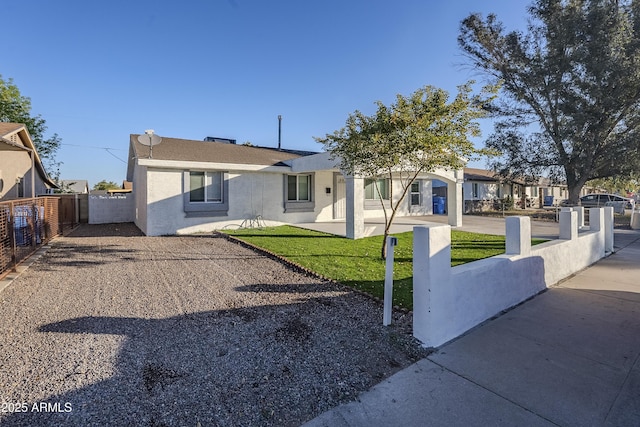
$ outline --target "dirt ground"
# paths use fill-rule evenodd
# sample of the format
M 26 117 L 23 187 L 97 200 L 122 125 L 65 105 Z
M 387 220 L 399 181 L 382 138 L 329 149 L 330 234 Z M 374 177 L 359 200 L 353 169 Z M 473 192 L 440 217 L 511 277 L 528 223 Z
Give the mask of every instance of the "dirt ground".
M 216 236 L 145 237 L 131 224 L 94 226 L 84 225 L 69 236 L 54 240 L 46 253 L 0 294 L 0 385 L 1 397 L 0 425 L 22 425 L 89 426 L 93 425 L 192 426 L 298 425 L 343 402 L 357 399 L 358 394 L 427 354 L 411 336 L 411 315 L 396 313 L 394 326 L 383 328 L 381 304 L 347 288 L 304 275 L 260 254 Z

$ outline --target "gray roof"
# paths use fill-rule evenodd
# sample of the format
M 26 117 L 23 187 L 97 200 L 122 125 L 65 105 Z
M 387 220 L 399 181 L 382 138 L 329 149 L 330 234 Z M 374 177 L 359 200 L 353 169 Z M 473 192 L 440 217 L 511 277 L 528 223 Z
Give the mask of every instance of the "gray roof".
M 63 189 L 67 189 L 74 193 L 84 193 L 88 191 L 88 180 L 75 180 L 67 179 L 65 180 L 61 180 L 61 185 Z
M 161 143 L 153 147 L 153 159 L 160 160 L 224 163 L 271 166 L 286 166 L 285 161 L 303 156 L 298 153 L 282 150 L 225 143 L 182 139 L 162 137 Z M 149 154 L 149 147 L 138 143 L 138 134 L 131 134 L 130 143 L 136 158 L 147 158 Z
M 524 185 L 525 181 L 521 178 L 511 177 L 503 177 L 495 171 L 482 169 L 472 168 L 464 168 L 464 181 L 476 181 L 499 182 L 501 181 L 514 183 Z
M 489 170 L 473 168 L 464 168 L 464 180 L 483 181 L 491 181 L 495 182 L 500 181 L 501 177 L 493 171 Z

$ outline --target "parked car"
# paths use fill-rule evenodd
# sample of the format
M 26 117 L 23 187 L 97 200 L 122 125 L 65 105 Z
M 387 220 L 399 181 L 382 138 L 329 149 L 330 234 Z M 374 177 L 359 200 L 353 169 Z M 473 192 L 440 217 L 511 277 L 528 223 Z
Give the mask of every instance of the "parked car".
M 608 202 L 617 202 L 623 205 L 625 209 L 632 209 L 634 205 L 635 201 L 632 199 L 612 194 L 599 194 L 590 194 L 580 197 L 580 205 L 586 208 L 595 207 L 601 207 L 610 205 L 614 204 Z

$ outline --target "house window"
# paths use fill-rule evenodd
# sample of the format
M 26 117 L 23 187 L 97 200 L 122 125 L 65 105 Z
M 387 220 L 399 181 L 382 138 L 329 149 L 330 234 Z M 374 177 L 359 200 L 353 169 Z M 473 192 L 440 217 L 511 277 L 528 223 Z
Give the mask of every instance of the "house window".
M 222 172 L 214 172 L 192 171 L 189 174 L 189 197 L 191 203 L 222 203 L 223 199 L 223 179 Z
M 365 187 L 365 200 L 380 200 L 381 198 L 384 200 L 389 200 L 389 179 L 380 179 L 376 180 L 370 179 L 365 179 L 364 183 Z M 378 187 L 376 190 L 376 182 Z
M 411 184 L 410 198 L 410 202 L 411 206 L 419 206 L 421 203 L 420 182 L 416 181 Z
M 285 213 L 306 212 L 313 212 L 315 208 L 314 196 L 313 191 L 314 174 L 305 174 L 301 175 L 284 175 L 284 202 Z
M 477 183 L 472 183 L 472 196 L 474 199 L 478 199 L 479 197 L 479 184 Z
M 311 200 L 311 175 L 287 175 L 287 201 L 300 201 L 307 202 Z
M 228 193 L 228 173 L 220 171 L 184 171 L 183 176 L 183 192 L 184 210 L 188 217 L 224 216 L 227 215 L 229 206 Z

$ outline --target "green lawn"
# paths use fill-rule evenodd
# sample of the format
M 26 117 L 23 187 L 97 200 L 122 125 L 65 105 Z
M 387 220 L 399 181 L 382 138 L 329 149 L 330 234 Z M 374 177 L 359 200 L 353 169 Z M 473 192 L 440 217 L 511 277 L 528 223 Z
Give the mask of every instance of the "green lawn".
M 356 240 L 290 226 L 280 226 L 260 229 L 225 230 L 226 233 L 282 256 L 322 275 L 371 294 L 379 298 L 383 297 L 385 269 L 385 261 L 380 258 L 382 236 L 375 236 Z M 505 237 L 452 230 L 452 266 L 504 253 L 505 249 Z M 394 304 L 408 309 L 412 309 L 412 262 L 413 232 L 394 234 L 398 239 L 398 245 L 395 249 L 394 278 Z M 543 242 L 534 239 L 533 244 Z

